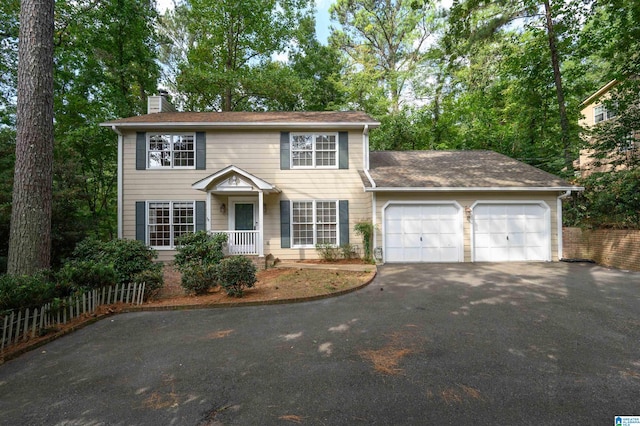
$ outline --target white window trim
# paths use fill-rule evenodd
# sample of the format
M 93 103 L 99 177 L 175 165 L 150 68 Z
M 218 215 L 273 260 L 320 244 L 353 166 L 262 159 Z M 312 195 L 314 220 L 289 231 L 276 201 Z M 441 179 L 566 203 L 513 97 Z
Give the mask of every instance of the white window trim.
M 192 205 L 193 213 L 193 232 L 196 232 L 196 204 L 195 200 L 147 200 L 145 206 L 145 241 L 148 246 L 156 250 L 162 251 L 165 250 L 175 250 L 174 234 L 173 229 L 174 225 L 173 220 L 173 207 L 174 203 L 189 203 Z M 154 246 L 150 245 L 150 233 L 149 214 L 150 204 L 154 203 L 169 203 L 169 214 L 170 236 L 170 246 Z
M 192 170 L 196 169 L 197 159 L 197 147 L 196 132 L 153 132 L 151 133 L 147 133 L 146 138 L 146 166 L 147 170 Z M 157 152 L 157 150 L 150 150 L 150 141 L 152 136 L 193 136 L 193 166 L 174 166 L 173 149 L 173 140 L 171 143 L 171 166 L 150 166 L 149 153 L 153 151 Z
M 595 106 L 593 110 L 594 114 L 594 124 L 596 124 L 604 122 L 609 120 L 616 117 L 615 116 L 604 104 L 599 104 Z M 598 121 L 597 117 L 602 114 L 602 119 Z
M 298 132 L 290 134 L 289 144 L 290 154 L 290 169 L 339 169 L 339 132 Z M 316 166 L 316 156 L 317 152 L 316 145 L 316 138 L 319 136 L 335 136 L 335 164 L 328 166 Z M 294 165 L 294 157 L 293 152 L 298 150 L 293 150 L 293 140 L 294 136 L 312 136 L 312 166 L 304 166 Z
M 339 244 L 340 240 L 340 217 L 339 200 L 329 199 L 306 199 L 302 200 L 290 200 L 290 228 L 291 248 L 315 248 L 317 243 L 317 203 L 324 202 L 334 203 L 336 210 L 336 248 Z M 294 217 L 294 202 L 301 203 L 310 202 L 312 203 L 313 231 L 313 237 L 314 243 L 310 245 L 301 245 L 295 244 L 293 215 Z

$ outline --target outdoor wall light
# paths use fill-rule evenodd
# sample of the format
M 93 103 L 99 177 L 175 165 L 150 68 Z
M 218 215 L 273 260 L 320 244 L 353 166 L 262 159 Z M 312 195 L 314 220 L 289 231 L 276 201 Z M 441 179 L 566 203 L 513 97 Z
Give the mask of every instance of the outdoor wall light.
M 223 202 L 220 206 L 220 210 L 219 208 L 221 214 L 226 214 L 226 206 Z
M 472 211 L 471 207 L 467 206 L 465 206 L 465 213 L 467 220 L 470 220 L 472 215 Z

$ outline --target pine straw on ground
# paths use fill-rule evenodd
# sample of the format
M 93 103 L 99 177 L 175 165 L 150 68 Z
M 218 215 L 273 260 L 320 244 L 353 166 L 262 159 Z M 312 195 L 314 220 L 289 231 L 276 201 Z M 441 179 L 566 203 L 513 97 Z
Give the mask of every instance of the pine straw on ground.
M 287 268 L 278 268 L 261 271 L 257 274 L 258 281 L 253 288 L 246 289 L 242 298 L 227 296 L 223 290 L 216 288 L 205 295 L 186 295 L 180 284 L 180 274 L 170 267 L 165 267 L 165 284 L 158 294 L 143 304 L 142 308 L 158 309 L 176 307 L 196 307 L 204 305 L 253 303 L 315 298 L 355 289 L 371 281 L 375 275 L 375 267 L 365 272 Z M 0 353 L 0 364 L 25 352 L 103 317 L 129 310 L 132 306 L 120 303 L 113 305 L 103 305 L 98 307 L 95 312 L 82 315 L 66 323 L 53 326 L 41 335 L 28 338 L 10 346 Z

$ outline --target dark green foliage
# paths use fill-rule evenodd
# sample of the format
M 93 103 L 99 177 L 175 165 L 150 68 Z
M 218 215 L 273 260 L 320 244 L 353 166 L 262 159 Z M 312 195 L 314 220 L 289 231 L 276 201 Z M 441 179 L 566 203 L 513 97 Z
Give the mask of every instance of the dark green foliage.
M 111 240 L 106 242 L 100 241 L 94 238 L 87 238 L 77 245 L 74 251 L 74 258 L 78 260 L 82 260 L 94 262 L 112 266 L 115 272 L 118 283 L 126 283 L 133 282 L 136 275 L 141 272 L 149 270 L 155 271 L 158 267 L 154 261 L 157 257 L 157 252 L 150 248 L 140 241 L 135 240 L 119 239 Z
M 564 204 L 564 224 L 568 226 L 581 226 L 593 228 L 615 228 L 640 229 L 640 169 L 613 172 L 595 173 L 576 183 L 585 187 L 585 192 L 573 194 Z
M 180 270 L 192 263 L 207 264 L 218 264 L 224 257 L 223 249 L 227 241 L 227 235 L 222 233 L 213 235 L 209 234 L 205 231 L 197 231 L 199 232 L 185 234 L 179 240 L 176 248 L 177 252 L 175 256 L 175 266 Z
M 221 261 L 218 267 L 217 275 L 219 283 L 226 291 L 229 296 L 238 297 L 242 297 L 244 288 L 252 288 L 257 280 L 256 275 L 256 267 L 250 259 L 242 256 L 232 256 Z
M 88 260 L 73 260 L 66 263 L 56 274 L 56 282 L 60 285 L 76 290 L 88 290 L 113 285 L 117 282 L 117 275 L 112 265 L 110 264 Z
M 373 238 L 374 226 L 372 222 L 366 221 L 360 221 L 354 226 L 354 230 L 356 234 L 361 235 L 363 239 L 364 255 L 365 261 L 369 262 L 373 262 L 372 251 Z
M 201 294 L 205 294 L 212 288 L 218 284 L 217 273 L 217 269 L 218 265 L 214 264 L 201 264 L 193 262 L 181 268 L 181 285 L 186 291 L 197 295 Z
M 217 285 L 216 271 L 216 267 L 224 257 L 223 250 L 227 241 L 227 235 L 222 233 L 212 235 L 203 230 L 198 232 L 186 234 L 181 237 L 176 248 L 177 251 L 174 262 L 176 267 L 182 274 L 181 285 L 189 292 L 197 294 L 203 294 Z
M 0 314 L 5 311 L 39 307 L 47 303 L 57 296 L 56 286 L 50 279 L 48 272 L 44 271 L 30 276 L 22 276 L 4 275 L 0 276 Z
M 153 268 L 148 269 L 137 273 L 133 276 L 133 281 L 140 284 L 145 282 L 145 299 L 152 297 L 161 289 L 164 284 L 164 281 L 162 264 L 156 263 Z

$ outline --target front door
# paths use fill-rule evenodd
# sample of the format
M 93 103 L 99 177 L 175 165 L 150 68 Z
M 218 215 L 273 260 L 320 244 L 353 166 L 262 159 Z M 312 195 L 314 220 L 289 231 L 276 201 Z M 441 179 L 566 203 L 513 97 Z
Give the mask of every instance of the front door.
M 235 230 L 255 230 L 254 213 L 254 203 L 235 203 Z

